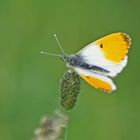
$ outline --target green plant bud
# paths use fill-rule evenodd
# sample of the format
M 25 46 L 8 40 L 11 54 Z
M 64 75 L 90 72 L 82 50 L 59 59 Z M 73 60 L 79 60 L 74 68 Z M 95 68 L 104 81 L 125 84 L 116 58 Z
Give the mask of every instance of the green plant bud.
M 74 107 L 77 100 L 78 94 L 79 96 L 80 88 L 80 80 L 79 76 L 76 72 L 71 69 L 69 69 L 64 75 L 61 81 L 60 86 L 60 104 L 67 110 L 69 110 L 73 108 Z

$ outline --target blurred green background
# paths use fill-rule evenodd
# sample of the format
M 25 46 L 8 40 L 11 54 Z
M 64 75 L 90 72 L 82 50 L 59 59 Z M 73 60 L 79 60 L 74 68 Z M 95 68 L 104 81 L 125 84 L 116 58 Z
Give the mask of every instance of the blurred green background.
M 45 50 L 56 53 L 60 51 L 56 42 L 53 37 L 53 33 L 57 33 L 65 51 L 70 54 L 76 52 L 89 43 L 103 36 L 111 33 L 120 31 L 129 34 L 132 38 L 132 45 L 128 55 L 129 55 L 129 61 L 126 69 L 118 76 L 114 80 L 117 85 L 117 90 L 111 94 L 105 94 L 91 87 L 82 80 L 80 95 L 75 109 L 70 112 L 70 120 L 68 132 L 68 140 L 125 140 L 140 139 L 140 78 L 139 74 L 140 68 L 140 42 L 139 38 L 140 34 L 140 10 L 139 8 L 140 2 L 136 0 L 80 0 L 73 0 L 69 1 L 63 0 L 56 1 L 56 0 L 5 0 L 7 1 L 1 0 L 0 3 L 0 140 L 28 140 L 32 138 L 35 127 L 36 128 L 41 117 L 47 114 L 51 115 L 55 109 L 59 108 L 58 102 L 59 92 L 59 82 L 66 68 L 63 62 L 56 58 L 45 55 L 41 55 L 40 52 Z

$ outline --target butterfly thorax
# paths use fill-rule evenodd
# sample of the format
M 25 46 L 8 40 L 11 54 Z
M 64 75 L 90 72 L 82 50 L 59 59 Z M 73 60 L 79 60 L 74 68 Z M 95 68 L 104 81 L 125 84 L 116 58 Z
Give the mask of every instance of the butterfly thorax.
M 69 68 L 69 66 L 72 67 L 70 66 L 75 67 L 79 67 L 84 69 L 93 70 L 95 71 L 108 73 L 109 71 L 106 70 L 100 67 L 94 65 L 88 64 L 84 58 L 80 55 L 63 55 L 63 59 L 65 60 L 68 65 Z
M 69 65 L 74 66 L 79 66 L 83 64 L 83 60 L 82 57 L 81 57 L 77 55 L 64 55 L 63 57 L 64 59 Z

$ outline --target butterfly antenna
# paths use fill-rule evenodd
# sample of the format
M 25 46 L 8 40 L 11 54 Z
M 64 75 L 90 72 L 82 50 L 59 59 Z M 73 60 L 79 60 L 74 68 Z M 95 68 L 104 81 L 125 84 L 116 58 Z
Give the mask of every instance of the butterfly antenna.
M 52 53 L 44 52 L 42 51 L 39 53 L 48 55 L 52 56 L 61 57 L 61 55 Z
M 60 43 L 56 34 L 54 34 L 54 37 L 58 44 L 61 50 L 62 54 L 66 54 L 65 53 Z

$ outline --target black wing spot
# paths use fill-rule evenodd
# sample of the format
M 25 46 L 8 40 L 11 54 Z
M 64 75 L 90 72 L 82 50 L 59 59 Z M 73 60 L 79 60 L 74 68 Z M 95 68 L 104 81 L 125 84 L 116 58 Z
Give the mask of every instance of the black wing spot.
M 103 48 L 103 44 L 100 44 L 100 48 Z
M 87 76 L 85 77 L 89 78 L 91 77 Z

